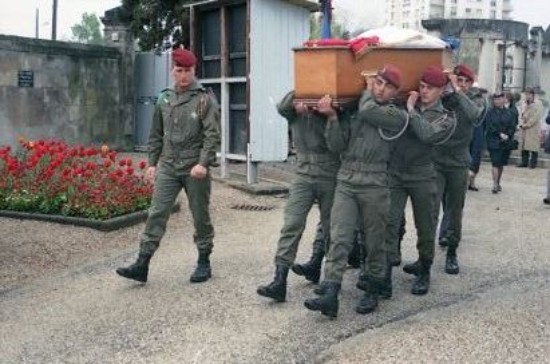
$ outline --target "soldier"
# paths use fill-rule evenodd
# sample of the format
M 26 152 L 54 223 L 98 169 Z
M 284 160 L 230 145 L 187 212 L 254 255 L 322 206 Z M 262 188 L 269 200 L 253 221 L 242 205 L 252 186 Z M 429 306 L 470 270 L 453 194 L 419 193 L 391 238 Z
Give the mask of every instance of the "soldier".
M 416 263 L 404 265 L 404 271 L 410 274 L 412 266 L 417 276 L 410 293 L 417 295 L 422 295 L 428 292 L 430 281 L 430 271 L 434 256 L 436 224 L 436 219 L 434 215 L 437 192 L 436 175 L 433 159 L 433 144 L 445 142 L 450 136 L 456 123 L 452 115 L 442 107 L 441 96 L 448 81 L 446 74 L 439 68 L 431 66 L 425 69 L 421 77 L 419 88 L 419 92 L 411 92 L 411 102 L 415 102 L 419 97 L 419 102 L 410 115 L 420 114 L 422 119 L 412 116 L 410 126 L 401 138 L 397 140 L 389 165 L 390 181 L 390 212 L 387 229 L 386 242 L 390 255 L 398 255 L 399 225 L 403 218 L 407 200 L 411 198 L 414 220 L 417 232 L 417 248 L 419 257 Z
M 377 71 L 377 77 L 368 79 L 367 86 L 359 102 L 359 112 L 348 123 L 333 119 L 329 121 L 327 128 L 327 141 L 331 149 L 342 154 L 342 165 L 338 173 L 331 223 L 331 243 L 329 252 L 325 262 L 323 287 L 325 291 L 321 297 L 304 301 L 306 308 L 336 318 L 338 310 L 338 296 L 349 253 L 351 249 L 358 218 L 361 218 L 366 235 L 367 277 L 368 286 L 356 309 L 361 314 L 372 312 L 377 306 L 378 290 L 385 285 L 388 265 L 385 246 L 385 237 L 386 221 L 389 208 L 389 191 L 387 183 L 387 165 L 389 161 L 391 146 L 391 139 L 398 137 L 403 130 L 407 115 L 390 102 L 397 96 L 401 81 L 400 71 L 394 66 L 389 65 Z M 388 137 L 387 133 L 392 133 L 393 137 Z
M 217 150 L 220 140 L 219 108 L 216 101 L 195 78 L 196 57 L 191 51 L 183 49 L 175 49 L 172 54 L 172 74 L 175 84 L 174 89 L 166 89 L 160 94 L 155 108 L 149 140 L 149 166 L 147 176 L 155 179 L 155 183 L 152 201 L 144 232 L 141 237 L 139 255 L 136 262 L 128 267 L 119 268 L 115 271 L 123 277 L 142 282 L 147 281 L 150 260 L 157 249 L 164 234 L 173 205 L 180 191 L 185 190 L 194 224 L 194 241 L 198 249 L 198 264 L 189 281 L 197 283 L 207 281 L 211 276 L 210 256 L 213 246 L 214 230 L 210 218 L 209 209 L 211 182 L 209 167 L 215 163 Z
M 439 214 L 439 208 L 445 195 L 445 209 L 449 217 L 446 238 L 447 250 L 445 272 L 449 274 L 459 274 L 459 269 L 456 252 L 461 239 L 462 223 L 462 216 L 468 180 L 468 173 L 470 162 L 469 145 L 472 138 L 474 128 L 482 122 L 486 111 L 486 103 L 481 90 L 473 86 L 475 74 L 467 65 L 458 65 L 449 77 L 451 91 L 443 96 L 443 107 L 455 113 L 457 124 L 455 130 L 449 141 L 435 147 L 435 163 L 437 175 L 438 194 L 436 208 L 436 219 Z
M 287 279 L 288 271 L 295 261 L 299 242 L 305 228 L 307 216 L 316 200 L 319 205 L 322 226 L 326 232 L 329 228 L 331 210 L 336 182 L 336 175 L 340 165 L 340 158 L 338 153 L 329 150 L 325 136 L 327 125 L 342 118 L 346 118 L 349 111 L 344 111 L 340 114 L 333 108 L 331 99 L 327 96 L 323 97 L 319 102 L 316 110 L 312 110 L 302 102 L 294 103 L 294 92 L 289 92 L 278 105 L 278 112 L 287 119 L 291 128 L 297 156 L 297 166 L 296 177 L 290 190 L 290 196 L 285 208 L 284 223 L 278 243 L 275 259 L 276 270 L 274 280 L 269 284 L 258 287 L 257 291 L 259 295 L 273 299 L 278 302 L 286 301 Z M 319 281 L 319 273 L 325 247 L 319 246 L 319 259 L 315 262 L 318 266 L 311 269 L 313 273 L 307 276 L 308 280 Z

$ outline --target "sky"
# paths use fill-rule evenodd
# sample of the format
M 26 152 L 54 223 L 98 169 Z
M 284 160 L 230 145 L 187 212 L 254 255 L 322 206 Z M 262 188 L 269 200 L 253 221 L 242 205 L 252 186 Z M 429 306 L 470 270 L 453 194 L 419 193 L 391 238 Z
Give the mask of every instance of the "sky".
M 5 34 L 29 37 L 34 37 L 36 29 L 35 23 L 36 15 L 36 9 L 39 9 L 39 38 L 51 39 L 51 32 L 52 0 L 0 0 L 0 34 Z M 336 8 L 337 16 L 352 30 L 359 28 L 371 28 L 383 25 L 383 13 L 386 0 L 332 0 Z M 84 12 L 93 13 L 101 17 L 105 11 L 121 4 L 121 0 L 58 0 L 58 25 L 57 32 L 59 40 L 69 40 L 72 34 L 70 27 L 81 22 L 81 17 Z M 546 29 L 550 23 L 550 0 L 512 0 L 514 9 L 512 14 L 515 20 L 525 22 L 532 26 L 541 25 Z

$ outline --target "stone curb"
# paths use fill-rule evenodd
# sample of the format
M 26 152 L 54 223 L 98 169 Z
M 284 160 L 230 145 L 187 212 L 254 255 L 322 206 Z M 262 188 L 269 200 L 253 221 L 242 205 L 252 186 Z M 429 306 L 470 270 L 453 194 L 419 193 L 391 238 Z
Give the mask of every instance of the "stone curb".
M 138 211 L 106 220 L 95 220 L 86 218 L 57 215 L 53 215 L 5 210 L 0 210 L 0 217 L 29 220 L 35 220 L 84 227 L 90 228 L 105 232 L 112 231 L 132 226 L 142 222 L 146 220 L 148 216 L 148 211 L 146 210 Z M 177 212 L 181 209 L 180 202 L 173 205 L 172 213 Z

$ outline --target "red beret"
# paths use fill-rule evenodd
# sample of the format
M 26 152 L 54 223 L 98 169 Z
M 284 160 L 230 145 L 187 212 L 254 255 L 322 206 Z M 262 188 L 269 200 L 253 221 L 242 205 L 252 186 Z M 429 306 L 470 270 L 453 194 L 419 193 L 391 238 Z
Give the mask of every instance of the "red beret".
M 471 68 L 463 64 L 461 64 L 456 66 L 454 70 L 454 74 L 458 76 L 462 76 L 466 78 L 471 82 L 474 82 L 475 78 L 475 74 Z
M 178 48 L 172 51 L 172 59 L 175 66 L 184 67 L 191 67 L 195 65 L 197 60 L 196 59 L 195 55 L 190 50 Z
M 401 85 L 401 74 L 400 70 L 396 67 L 390 64 L 385 65 L 385 66 L 378 70 L 377 74 L 389 83 L 393 85 L 397 88 L 399 89 Z
M 420 80 L 432 86 L 438 87 L 442 87 L 446 85 L 448 81 L 448 77 L 447 76 L 440 67 L 434 66 L 428 66 L 423 72 Z

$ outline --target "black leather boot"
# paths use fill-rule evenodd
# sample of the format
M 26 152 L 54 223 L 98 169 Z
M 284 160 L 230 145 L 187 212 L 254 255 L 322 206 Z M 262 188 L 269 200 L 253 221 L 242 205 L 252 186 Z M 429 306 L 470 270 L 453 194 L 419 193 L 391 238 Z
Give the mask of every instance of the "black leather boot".
M 446 258 L 445 273 L 455 275 L 459 273 L 459 267 L 457 259 L 456 250 L 455 248 L 451 249 L 450 247 L 447 252 Z
M 523 168 L 528 166 L 529 156 L 529 151 L 523 150 L 521 152 L 521 162 L 519 163 L 517 167 Z
M 421 264 L 419 260 L 418 260 L 413 263 L 411 263 L 404 265 L 403 270 L 405 273 L 414 275 L 418 276 L 419 274 Z
M 415 295 L 423 295 L 427 293 L 429 289 L 430 283 L 430 272 L 432 261 L 427 259 L 420 259 L 420 265 L 419 274 L 418 274 L 411 290 L 411 293 Z
M 123 277 L 141 282 L 146 282 L 148 278 L 149 263 L 152 256 L 153 255 L 141 253 L 138 256 L 137 261 L 131 265 L 127 267 L 121 267 L 116 269 L 116 273 Z
M 324 282 L 322 282 L 315 288 L 314 288 L 313 292 L 318 295 L 323 295 L 325 293 L 326 289 Z
M 288 267 L 281 265 L 276 266 L 275 276 L 273 281 L 267 285 L 258 287 L 257 292 L 260 296 L 271 298 L 278 302 L 283 302 L 286 300 L 287 280 L 289 269 Z
M 209 257 L 211 253 L 204 251 L 199 251 L 198 263 L 194 271 L 190 277 L 190 282 L 195 283 L 201 283 L 206 281 L 210 279 L 212 275 L 211 271 L 211 267 Z
M 356 312 L 360 314 L 366 314 L 370 313 L 374 311 L 378 305 L 378 299 L 379 289 L 378 284 L 369 278 L 366 281 L 365 292 L 363 296 L 356 307 Z
M 309 261 L 303 264 L 295 264 L 292 266 L 292 270 L 296 275 L 304 276 L 306 280 L 314 283 L 318 283 L 320 279 L 321 273 L 322 262 L 324 257 L 324 239 L 317 239 L 314 241 L 312 255 Z
M 534 169 L 537 167 L 538 161 L 538 152 L 531 152 L 531 157 L 529 165 L 529 168 Z
M 307 299 L 304 303 L 305 307 L 313 311 L 320 311 L 323 315 L 328 316 L 333 318 L 337 317 L 338 311 L 338 294 L 340 290 L 341 285 L 337 283 L 333 282 L 323 282 L 323 286 L 325 287 L 325 292 L 321 297 L 312 299 Z

